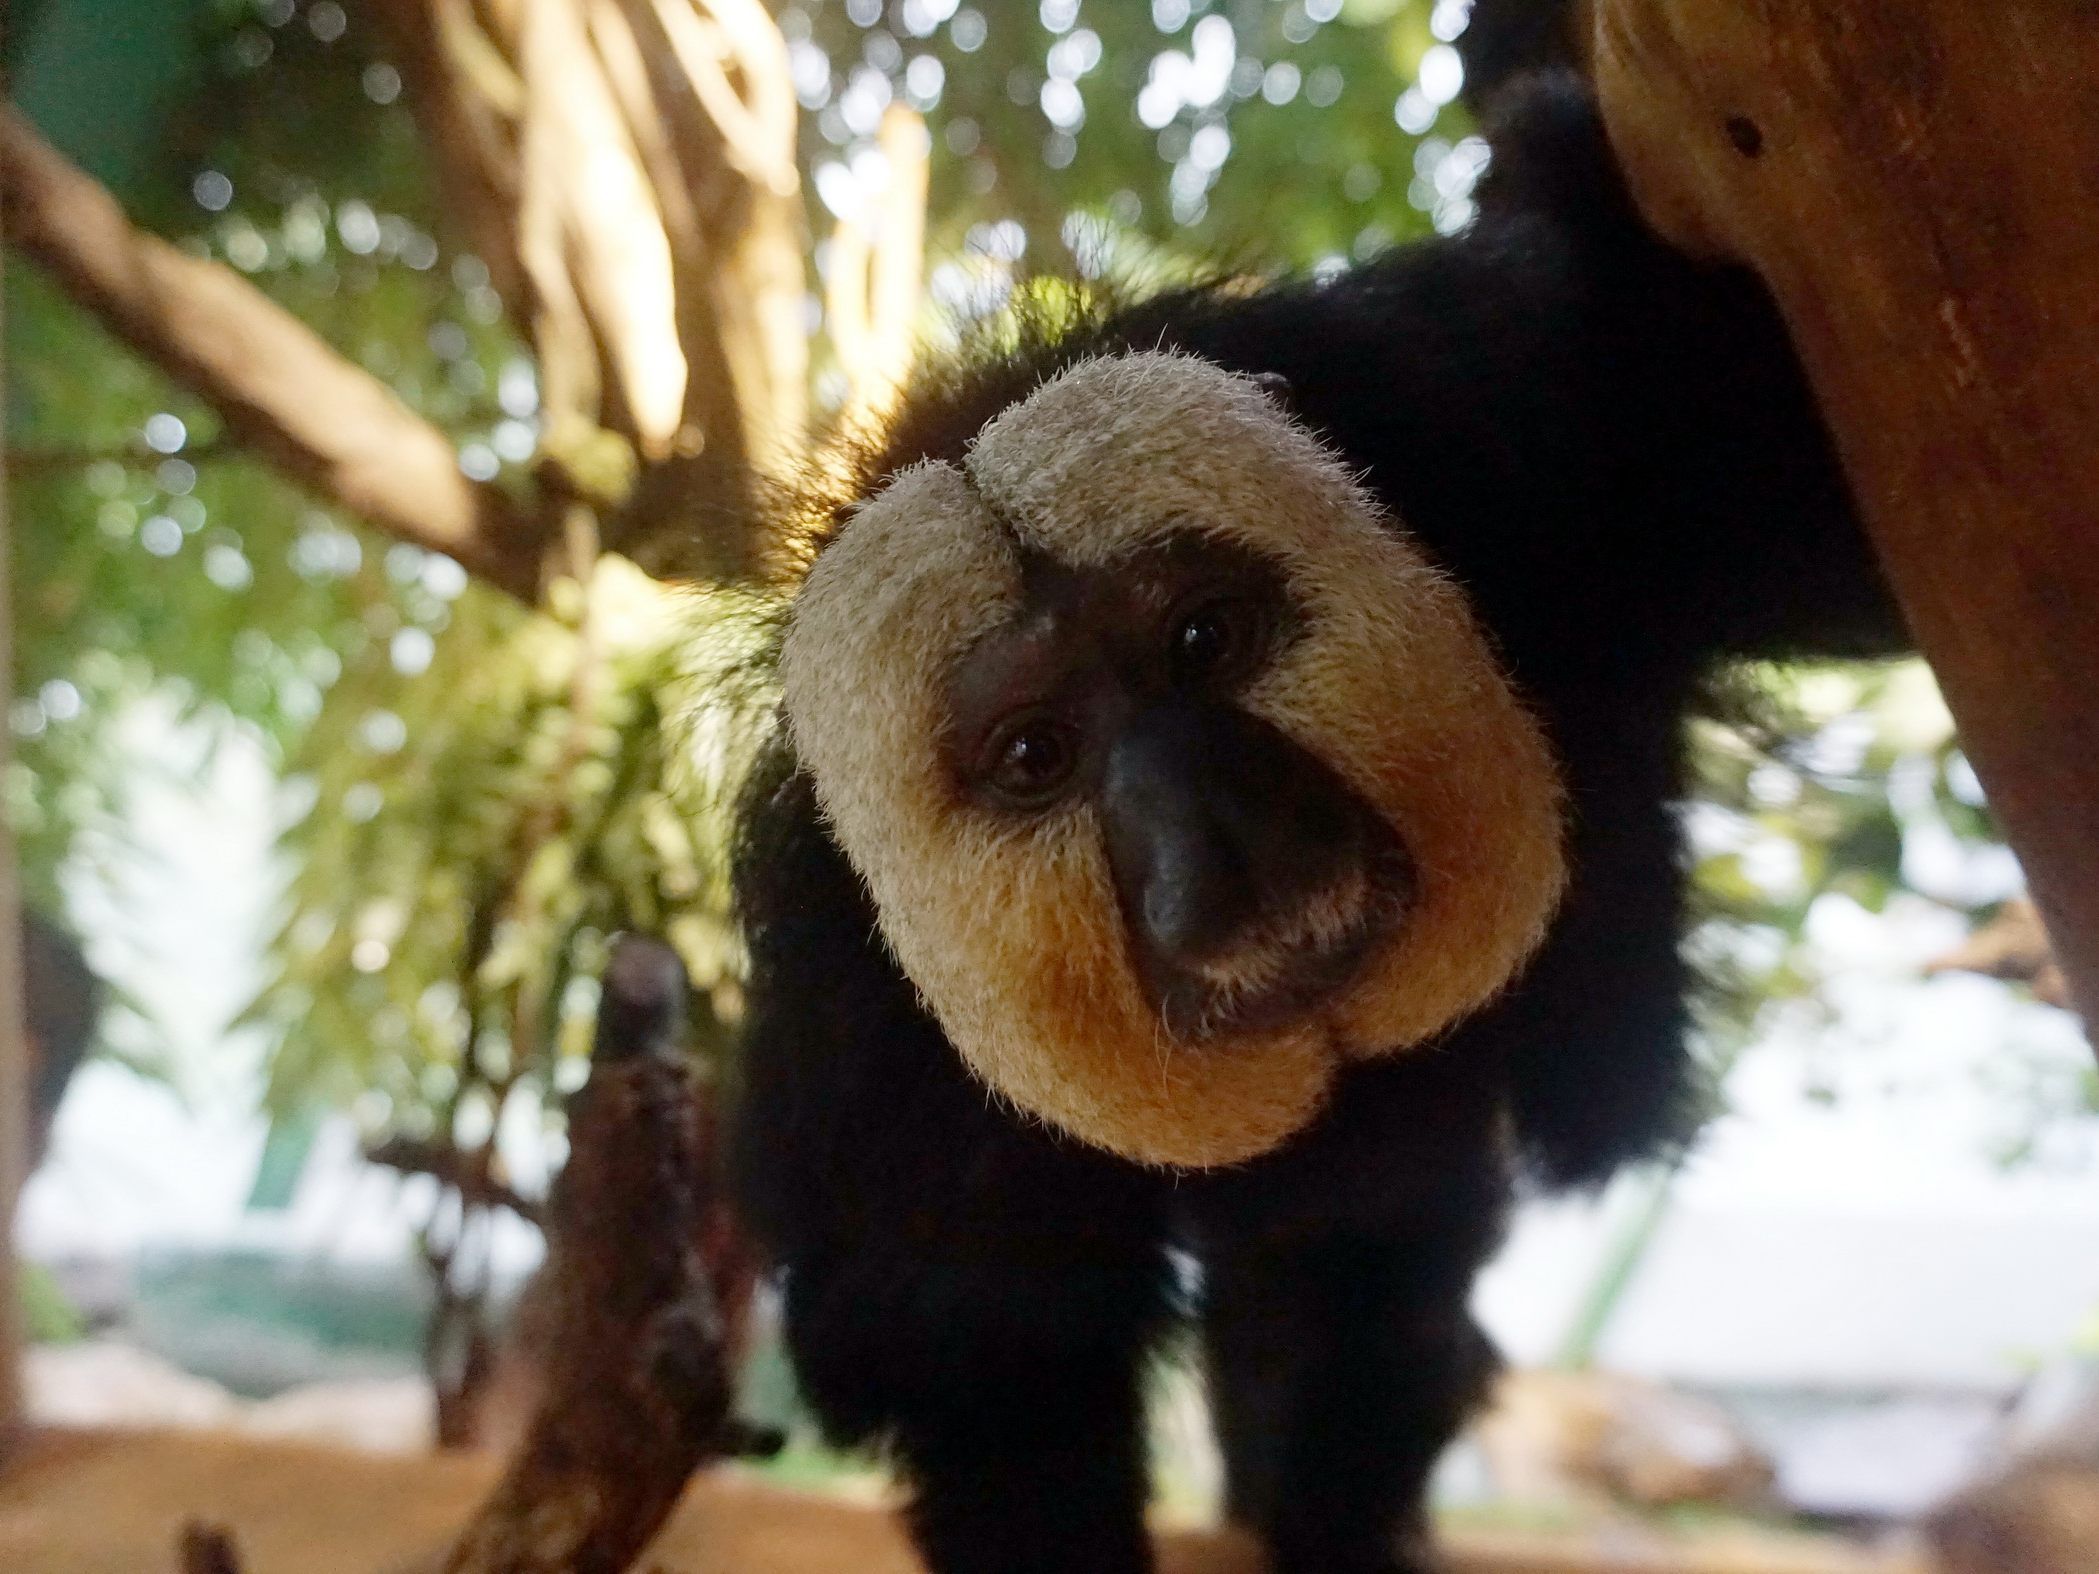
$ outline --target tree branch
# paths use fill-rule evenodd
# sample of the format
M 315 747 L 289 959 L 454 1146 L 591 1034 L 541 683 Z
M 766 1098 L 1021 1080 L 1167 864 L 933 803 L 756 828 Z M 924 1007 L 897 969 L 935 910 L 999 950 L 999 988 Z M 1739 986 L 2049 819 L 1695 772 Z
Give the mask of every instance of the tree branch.
M 618 0 L 651 65 L 657 102 L 705 241 L 704 266 L 692 272 L 686 350 L 695 373 L 689 393 L 689 414 L 725 402 L 736 414 L 734 449 L 722 448 L 722 433 L 702 419 L 724 460 L 747 456 L 764 469 L 793 453 L 803 436 L 807 337 L 801 314 L 805 287 L 802 213 L 794 161 L 796 114 L 786 43 L 760 0 Z
M 600 354 L 619 402 L 599 410 L 597 398 L 576 401 L 575 413 L 613 430 L 624 427 L 645 459 L 665 458 L 680 425 L 689 368 L 679 339 L 671 252 L 657 199 L 590 41 L 581 9 L 564 0 L 531 0 L 520 51 L 528 90 L 523 128 L 523 205 L 526 265 L 544 300 L 560 288 L 572 289 L 588 325 L 580 342 L 594 376 Z M 545 380 L 551 417 L 555 384 L 550 359 Z M 535 203 L 543 210 L 543 229 L 536 236 L 531 221 Z
M 500 1482 L 444 1558 L 443 1574 L 620 1574 L 657 1533 L 695 1469 L 736 1443 L 723 1321 L 700 1240 L 713 1205 L 716 1158 L 700 1098 L 682 1058 L 686 976 L 673 951 L 657 942 L 628 937 L 606 969 L 590 1079 L 570 1104 L 571 1154 L 551 1197 L 548 1273 L 556 1297 L 548 1388 L 526 1437 Z
M 499 490 L 462 476 L 451 440 L 404 405 L 384 384 L 355 365 L 227 266 L 197 258 L 132 226 L 108 192 L 51 148 L 12 107 L 0 106 L 0 193 L 11 243 L 49 270 L 79 303 L 177 382 L 215 408 L 235 437 L 260 451 L 288 474 L 394 536 L 452 557 L 479 578 L 528 600 L 537 596 L 546 531 Z
M 543 1226 L 546 1212 L 540 1201 L 527 1197 L 455 1148 L 439 1142 L 396 1135 L 365 1148 L 365 1161 L 407 1175 L 425 1175 L 457 1191 L 470 1206 L 501 1207 L 534 1226 Z

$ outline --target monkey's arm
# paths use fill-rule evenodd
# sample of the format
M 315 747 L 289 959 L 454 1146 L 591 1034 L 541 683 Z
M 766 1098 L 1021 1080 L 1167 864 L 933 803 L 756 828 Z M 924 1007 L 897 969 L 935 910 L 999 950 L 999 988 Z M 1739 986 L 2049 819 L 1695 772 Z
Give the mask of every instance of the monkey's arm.
M 1134 348 L 1167 342 L 1239 370 L 1282 375 L 1294 410 L 1355 462 L 1410 529 L 1457 575 L 1518 666 L 1598 647 L 1601 628 L 1643 659 L 1697 662 L 1718 654 L 1884 653 L 1907 643 L 1779 317 L 1762 288 L 1747 272 L 1688 259 L 1653 237 L 1631 207 L 1583 79 L 1564 69 L 1521 76 L 1498 98 L 1487 127 L 1494 157 L 1469 231 L 1405 246 L 1327 283 L 1285 283 L 1251 294 L 1192 292 L 1144 303 L 1119 314 L 1102 337 Z

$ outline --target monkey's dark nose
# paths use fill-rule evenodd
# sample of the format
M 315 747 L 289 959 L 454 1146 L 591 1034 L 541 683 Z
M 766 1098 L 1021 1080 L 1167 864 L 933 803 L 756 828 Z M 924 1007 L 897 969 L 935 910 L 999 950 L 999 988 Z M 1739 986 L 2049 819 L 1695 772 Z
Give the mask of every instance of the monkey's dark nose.
M 1127 918 L 1153 963 L 1180 970 L 1196 967 L 1227 952 L 1262 920 L 1328 883 L 1336 869 L 1362 853 L 1351 794 L 1331 773 L 1272 726 L 1224 705 L 1176 705 L 1157 707 L 1133 719 L 1113 745 L 1105 763 L 1099 799 L 1110 864 Z
M 1102 779 L 1100 802 L 1108 853 L 1125 912 L 1142 940 L 1161 960 L 1188 966 L 1214 953 L 1229 939 L 1246 884 L 1242 853 L 1219 814 L 1219 796 L 1200 762 L 1216 751 L 1198 717 L 1185 711 L 1139 717 L 1110 751 Z

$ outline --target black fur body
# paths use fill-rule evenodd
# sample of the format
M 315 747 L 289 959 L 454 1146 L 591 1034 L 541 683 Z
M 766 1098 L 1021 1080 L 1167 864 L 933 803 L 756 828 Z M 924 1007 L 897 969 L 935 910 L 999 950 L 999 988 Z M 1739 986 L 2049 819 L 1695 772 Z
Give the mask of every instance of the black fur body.
M 1335 446 L 1470 598 L 1559 754 L 1569 788 L 1571 888 L 1545 946 L 1507 993 L 1427 1048 L 1348 1071 L 1326 1115 L 1276 1153 L 1230 1170 L 1172 1176 L 1058 1137 L 1001 1107 L 971 1078 L 881 944 L 867 896 L 828 832 L 783 740 L 751 790 L 738 879 L 752 962 L 738 1165 L 749 1218 L 785 1267 L 789 1343 L 804 1389 L 836 1438 L 888 1444 L 916 1489 L 912 1525 L 938 1574 L 1145 1570 L 1141 1392 L 1144 1360 L 1178 1318 L 1194 1317 L 1206 1344 L 1233 1515 L 1265 1535 L 1283 1574 L 1382 1574 L 1412 1566 L 1429 1468 L 1485 1387 L 1494 1359 L 1465 1306 L 1521 1174 L 1580 1186 L 1685 1140 L 1702 1102 L 1686 1051 L 1676 799 L 1683 720 L 1715 663 L 1729 656 L 1890 652 L 1904 638 L 1773 310 L 1753 281 L 1669 253 L 1633 217 L 1578 79 L 1545 74 L 1510 95 L 1476 225 L 1323 282 L 1186 292 L 1146 301 L 916 392 L 876 471 L 958 453 L 984 422 L 1062 364 L 1114 349 L 1182 348 L 1237 371 L 1280 374 L 1293 412 Z M 1203 1265 L 1193 1306 L 1167 1256 L 1172 1245 Z

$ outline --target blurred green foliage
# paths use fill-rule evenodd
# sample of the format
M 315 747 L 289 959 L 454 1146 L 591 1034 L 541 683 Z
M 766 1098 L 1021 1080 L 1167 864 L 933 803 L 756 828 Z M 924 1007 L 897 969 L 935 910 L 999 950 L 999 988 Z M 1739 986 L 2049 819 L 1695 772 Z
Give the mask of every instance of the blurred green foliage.
M 721 820 L 736 756 L 727 736 L 753 730 L 723 710 L 715 667 L 733 667 L 745 614 L 719 594 L 705 618 L 715 638 L 693 638 L 694 610 L 618 557 L 601 557 L 589 590 L 565 581 L 548 616 L 481 598 L 467 610 L 480 626 L 435 644 L 430 668 L 406 678 L 382 660 L 345 674 L 336 691 L 361 700 L 324 706 L 290 764 L 315 805 L 285 838 L 293 864 L 275 977 L 249 1014 L 274 1030 L 270 1104 L 293 1110 L 316 1098 L 357 1109 L 368 1126 L 428 1138 L 463 1120 L 484 1136 L 510 1091 L 545 1097 L 562 1061 L 581 1074 L 608 940 L 623 929 L 661 935 L 677 947 L 693 977 L 696 1052 L 717 1057 L 736 1009 L 736 952 L 725 916 Z
M 1709 716 L 1693 724 L 1688 741 L 1692 791 L 1684 810 L 1692 878 L 1687 952 L 1702 979 L 1697 1011 L 1716 1070 L 1724 1074 L 1737 1055 L 1780 1022 L 1813 1031 L 1830 1025 L 1828 951 L 1813 932 L 1846 909 L 1884 916 L 1895 907 L 1936 907 L 1978 920 L 2021 888 L 2018 872 L 1991 817 L 1927 668 L 1907 663 L 1745 668 L 1722 676 Z M 1809 1084 L 1802 1093 L 1818 1102 L 1832 1096 L 1826 1085 Z
M 108 337 L 33 269 L 11 260 L 7 269 L 7 413 L 15 536 L 16 695 L 11 714 L 17 755 L 4 788 L 32 898 L 51 904 L 61 860 L 121 836 L 123 791 L 132 769 L 123 724 L 128 703 L 148 691 L 174 696 L 192 718 L 248 727 L 282 760 L 317 716 L 345 667 L 411 629 L 442 636 L 460 589 L 434 596 L 385 572 L 386 545 L 220 443 L 216 420 Z M 151 136 L 149 166 L 124 184 L 132 212 L 201 253 L 225 259 L 424 411 L 471 442 L 501 422 L 497 388 L 506 366 L 530 403 L 530 377 L 472 258 L 441 259 L 412 124 L 366 53 L 288 23 L 293 7 L 274 3 L 111 8 L 49 0 L 22 51 L 15 88 L 23 105 L 68 104 L 70 84 L 107 64 L 82 52 L 97 39 L 119 60 L 136 56 L 140 39 L 159 40 L 165 81 L 140 87 L 134 110 Z M 66 48 L 41 47 L 50 32 L 69 39 Z
M 934 130 L 932 246 L 936 254 L 963 250 L 976 227 L 1018 220 L 1034 267 L 1054 272 L 1092 219 L 1186 256 L 1304 265 L 1422 232 L 1441 200 L 1431 177 L 1463 118 L 1448 108 L 1423 156 L 1417 137 L 1395 126 L 1395 106 L 1413 85 L 1426 51 L 1459 33 L 1467 6 L 1400 0 L 1111 3 L 1064 0 L 898 0 L 799 0 L 780 9 L 804 109 L 804 158 L 827 202 L 826 163 L 848 164 L 892 97 L 927 113 Z M 1426 131 L 1437 107 L 1424 99 L 1416 131 Z M 977 232 L 977 246 L 1013 243 Z

